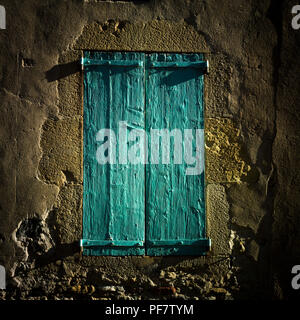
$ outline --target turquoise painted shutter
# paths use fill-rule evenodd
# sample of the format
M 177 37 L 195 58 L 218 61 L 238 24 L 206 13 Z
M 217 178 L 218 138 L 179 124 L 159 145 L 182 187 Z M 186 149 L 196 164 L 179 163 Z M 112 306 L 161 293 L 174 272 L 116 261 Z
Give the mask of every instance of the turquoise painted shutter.
M 119 149 L 125 146 L 115 142 L 112 135 L 103 139 L 106 132 L 98 132 L 102 129 L 109 129 L 115 133 L 116 140 L 118 137 L 119 121 L 126 121 L 128 128 L 144 129 L 144 53 L 113 53 L 85 52 L 83 61 L 84 69 L 84 182 L 83 193 L 83 237 L 81 241 L 85 255 L 144 255 L 145 208 L 144 197 L 145 192 L 144 169 L 144 164 L 119 164 Z M 96 156 L 104 142 L 111 148 L 105 151 L 107 156 L 110 149 L 111 162 L 114 158 L 116 163 L 99 164 Z
M 85 255 L 200 255 L 206 252 L 210 243 L 205 237 L 204 143 L 203 76 L 207 68 L 201 54 L 161 54 L 85 52 L 83 60 L 84 70 L 84 182 L 83 205 L 83 238 L 81 242 Z M 119 153 L 130 148 L 135 141 L 127 142 L 122 140 L 130 135 L 133 129 L 146 130 L 148 137 L 148 164 L 132 164 L 127 157 L 127 164 Z M 175 133 L 182 139 L 178 145 L 173 136 L 169 139 L 170 163 L 162 163 L 163 151 L 159 151 L 160 161 L 156 164 L 152 163 L 152 129 L 167 130 L 170 136 Z M 105 157 L 110 156 L 113 163 L 99 164 L 98 151 L 105 146 L 112 152 L 101 153 Z M 120 121 L 126 122 L 125 131 L 120 131 Z M 175 156 L 174 149 L 175 145 L 183 148 Z M 159 150 L 159 145 L 153 145 L 155 150 Z M 181 153 L 182 163 L 178 162 Z M 200 167 L 195 169 L 196 162 Z
M 181 133 L 183 140 L 185 129 L 193 129 L 187 132 L 187 141 L 191 141 L 191 132 L 195 140 L 191 144 L 192 148 L 188 149 L 188 143 L 185 144 L 181 154 L 183 159 L 182 164 L 178 164 L 180 158 L 175 158 L 174 149 L 175 140 L 170 137 L 170 164 L 162 164 L 164 153 L 160 152 L 160 163 L 156 164 L 152 163 L 146 166 L 146 237 L 147 255 L 199 255 L 208 250 L 209 242 L 205 237 L 205 201 L 204 178 L 204 138 L 203 131 L 199 130 L 198 149 L 199 161 L 201 174 L 187 175 L 187 168 L 192 168 L 196 164 L 187 164 L 184 160 L 184 152 L 192 150 L 196 156 L 196 129 L 204 129 L 203 92 L 203 75 L 206 70 L 206 62 L 201 62 L 204 58 L 199 54 L 152 54 L 147 56 L 146 73 L 146 127 L 148 132 L 152 129 L 166 129 L 170 132 L 175 128 L 179 138 Z M 167 163 L 168 159 L 163 160 Z

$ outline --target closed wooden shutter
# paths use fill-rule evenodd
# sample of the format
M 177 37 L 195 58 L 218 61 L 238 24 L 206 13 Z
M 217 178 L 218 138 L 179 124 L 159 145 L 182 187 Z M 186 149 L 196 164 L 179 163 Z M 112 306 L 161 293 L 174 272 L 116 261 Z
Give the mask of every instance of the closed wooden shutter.
M 146 130 L 167 128 L 168 132 L 181 135 L 181 140 L 193 137 L 190 146 L 194 156 L 196 156 L 196 128 L 200 136 L 198 151 L 200 168 L 194 168 L 196 164 L 187 164 L 184 155 L 189 147 L 186 139 L 181 152 L 182 164 L 178 164 L 174 154 L 174 138 L 170 133 L 170 149 L 169 164 L 151 164 L 146 166 L 146 223 L 147 255 L 197 255 L 206 250 L 208 242 L 205 238 L 205 204 L 204 181 L 204 140 L 203 131 L 204 127 L 203 104 L 203 74 L 206 69 L 206 64 L 203 60 L 202 55 L 170 54 L 152 54 L 147 57 L 146 82 Z M 190 172 L 193 167 L 195 172 Z
M 210 242 L 205 237 L 204 139 L 203 88 L 203 75 L 208 67 L 201 54 L 161 54 L 85 52 L 83 61 L 84 67 L 84 183 L 83 206 L 83 238 L 81 242 L 85 255 L 201 255 L 207 251 Z M 127 153 L 134 141 L 123 143 L 130 134 L 130 130 L 141 130 L 146 132 L 145 143 L 148 152 L 146 163 L 130 163 Z M 102 164 L 97 161 L 97 149 L 107 147 L 110 153 L 105 155 L 111 163 Z M 153 129 L 164 130 L 168 150 L 162 148 L 161 139 L 154 141 Z M 126 128 L 120 132 L 120 123 L 126 123 Z M 154 158 L 152 152 L 155 148 L 158 152 Z
M 82 243 L 85 248 L 85 255 L 141 255 L 145 253 L 144 245 L 145 233 L 145 196 L 144 164 L 119 164 L 118 160 L 113 163 L 99 164 L 96 158 L 97 149 L 104 143 L 111 143 L 111 151 L 114 147 L 114 141 L 103 142 L 98 135 L 100 129 L 109 129 L 117 134 L 119 121 L 126 121 L 131 128 L 144 128 L 144 69 L 143 65 L 144 53 L 111 53 L 85 52 L 84 63 L 84 156 L 83 217 L 83 239 Z M 120 144 L 116 143 L 115 154 L 111 154 L 111 158 L 118 158 Z

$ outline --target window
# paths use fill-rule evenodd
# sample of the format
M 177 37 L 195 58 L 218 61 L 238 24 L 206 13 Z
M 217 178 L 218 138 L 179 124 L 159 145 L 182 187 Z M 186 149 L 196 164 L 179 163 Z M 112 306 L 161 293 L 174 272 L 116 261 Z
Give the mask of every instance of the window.
M 81 241 L 85 255 L 198 255 L 205 254 L 209 246 L 209 239 L 205 239 L 204 132 L 203 99 L 203 76 L 207 69 L 207 63 L 201 54 L 166 54 L 158 53 L 148 54 L 136 52 L 104 52 L 86 51 L 83 58 L 84 74 L 84 146 L 83 237 Z

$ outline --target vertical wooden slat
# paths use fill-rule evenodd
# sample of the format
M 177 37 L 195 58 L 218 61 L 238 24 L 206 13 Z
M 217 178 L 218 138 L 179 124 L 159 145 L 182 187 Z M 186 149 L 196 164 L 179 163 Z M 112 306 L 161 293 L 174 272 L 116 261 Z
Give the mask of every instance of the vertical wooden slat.
M 96 153 L 101 143 L 96 141 L 97 132 L 101 129 L 109 129 L 113 131 L 118 139 L 119 121 L 126 121 L 129 127 L 127 135 L 132 128 L 139 128 L 144 129 L 144 69 L 139 67 L 115 66 L 100 66 L 94 65 L 84 67 L 84 182 L 83 205 L 83 238 L 91 240 L 130 240 L 143 241 L 145 237 L 144 232 L 145 219 L 144 186 L 144 164 L 120 164 L 118 155 L 120 146 L 117 142 L 116 151 L 116 164 L 99 164 L 96 159 Z M 100 247 L 84 248 L 84 254 L 89 255 L 144 255 L 144 247 Z M 135 60 L 144 61 L 144 53 L 111 53 L 85 52 L 85 58 L 100 60 L 122 60 L 126 61 Z
M 205 238 L 205 209 L 204 186 L 204 171 L 199 175 L 186 175 L 186 168 L 195 166 L 184 163 L 184 156 L 182 164 L 174 164 L 173 142 L 171 137 L 170 151 L 171 150 L 170 164 L 162 164 L 160 159 L 160 164 L 149 164 L 146 168 L 146 240 L 150 243 L 156 240 L 174 240 L 179 239 L 192 240 Z M 151 62 L 158 61 L 198 61 L 203 59 L 202 55 L 196 54 L 192 55 L 178 54 L 151 54 L 146 57 L 146 128 L 150 135 L 150 129 L 180 129 L 184 138 L 184 129 L 193 129 L 194 143 L 194 155 L 195 153 L 195 129 L 204 129 L 203 103 L 203 73 L 195 68 L 149 68 Z M 154 247 L 148 246 L 146 255 L 198 255 L 203 253 L 201 247 L 181 246 L 158 246 Z M 204 166 L 204 137 L 201 136 L 201 160 Z

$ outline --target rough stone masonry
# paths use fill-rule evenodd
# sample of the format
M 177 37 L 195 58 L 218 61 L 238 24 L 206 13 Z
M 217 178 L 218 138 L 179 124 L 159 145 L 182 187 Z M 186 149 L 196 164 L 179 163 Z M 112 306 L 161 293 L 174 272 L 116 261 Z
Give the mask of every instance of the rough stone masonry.
M 300 63 L 298 57 L 300 45 L 300 32 L 291 27 L 293 1 L 255 0 L 247 1 L 237 0 L 222 2 L 216 0 L 108 1 L 95 0 L 41 1 L 1 0 L 6 12 L 6 29 L 0 30 L 0 218 L 0 263 L 6 270 L 6 290 L 0 290 L 0 299 L 87 299 L 91 300 L 168 298 L 209 300 L 270 299 L 294 299 L 299 293 L 291 287 L 292 267 L 300 263 L 299 167 L 300 163 L 298 148 L 300 140 L 299 121 Z M 212 248 L 207 257 L 86 257 L 81 254 L 79 245 L 82 223 L 82 74 L 79 63 L 83 50 L 204 53 L 210 64 L 210 73 L 205 76 L 205 90 L 206 186 L 208 235 L 212 240 Z

